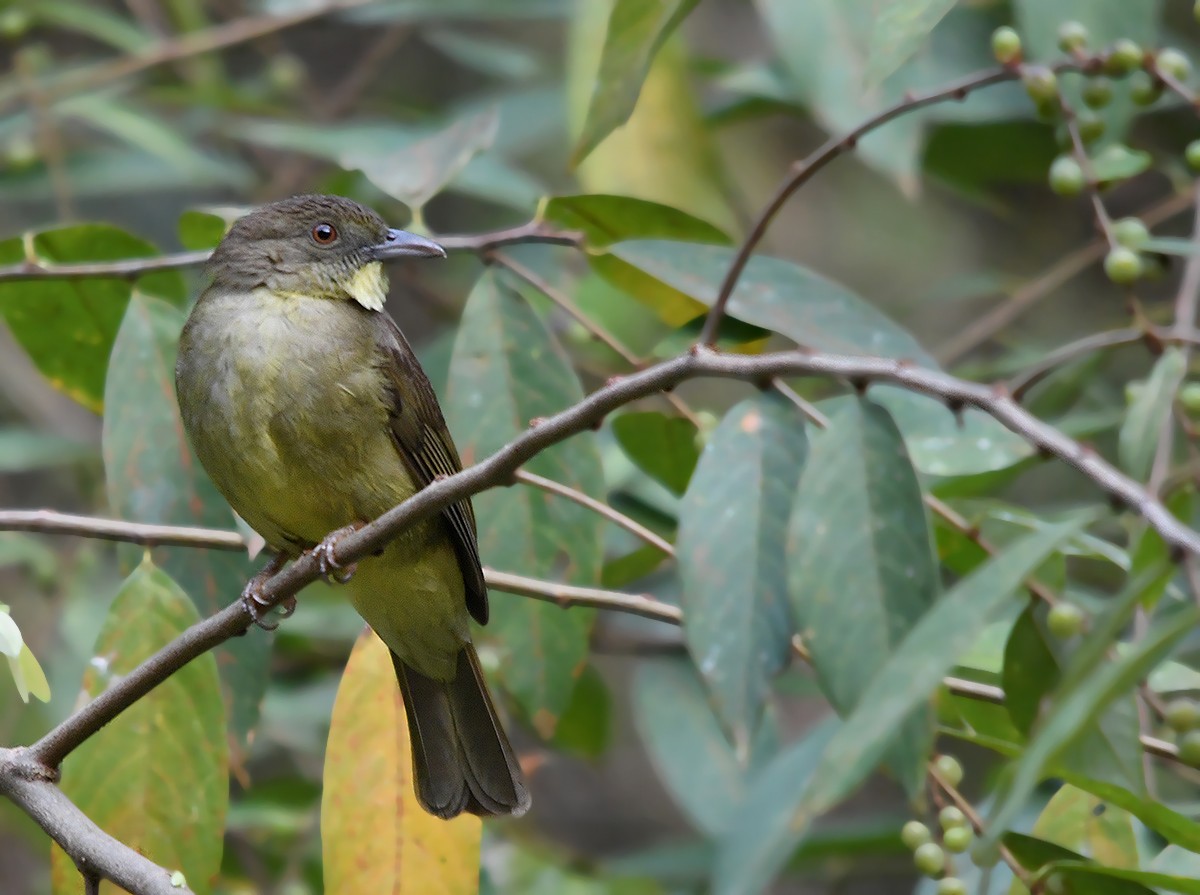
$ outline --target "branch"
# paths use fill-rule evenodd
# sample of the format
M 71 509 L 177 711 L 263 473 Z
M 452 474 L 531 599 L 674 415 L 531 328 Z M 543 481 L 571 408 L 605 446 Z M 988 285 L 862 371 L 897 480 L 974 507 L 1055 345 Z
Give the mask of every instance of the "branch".
M 41 510 L 0 510 L 0 531 L 24 531 L 55 534 L 75 535 L 113 541 L 133 543 L 149 547 L 160 546 L 183 546 L 236 551 L 247 549 L 247 540 L 238 532 L 195 527 L 148 524 L 68 514 L 45 509 Z
M 28 755 L 27 749 L 0 749 L 0 791 L 27 814 L 70 856 L 86 879 L 105 878 L 135 895 L 190 895 L 192 890 L 185 886 L 175 886 L 171 880 L 171 873 L 107 834 L 92 821 L 45 775 L 45 769 Z
M 606 504 L 570 487 L 553 480 L 519 469 L 513 477 L 516 481 L 568 499 L 602 516 L 670 557 L 675 557 L 675 550 L 672 544 L 639 523 Z
M 490 588 L 556 604 L 565 609 L 574 606 L 585 606 L 631 614 L 676 625 L 682 625 L 682 611 L 676 606 L 660 601 L 649 595 L 634 595 L 605 590 L 549 582 L 485 568 L 485 578 Z
M 226 23 L 159 42 L 142 52 L 67 72 L 40 86 L 41 95 L 48 100 L 58 100 L 80 91 L 91 91 L 154 67 L 251 41 L 314 19 L 368 5 L 374 0 L 333 0 L 284 15 L 265 15 L 241 18 Z M 6 112 L 29 93 L 23 87 L 0 94 L 0 111 Z
M 205 263 L 211 255 L 210 249 L 161 255 L 147 258 L 136 258 L 105 262 L 69 263 L 52 263 L 29 258 L 21 262 L 0 267 L 0 282 L 42 279 L 75 279 L 97 277 L 107 277 L 131 279 L 150 272 L 199 266 Z M 482 254 L 503 246 L 523 244 L 542 244 L 576 246 L 582 245 L 583 236 L 573 231 L 562 231 L 534 221 L 512 228 L 479 234 L 437 236 L 437 241 L 448 251 L 470 251 Z
M 961 100 L 977 89 L 1017 78 L 1020 74 L 1016 68 L 996 68 L 970 75 L 939 89 L 921 94 L 908 94 L 903 99 L 872 116 L 844 135 L 831 138 L 806 157 L 793 163 L 787 175 L 762 211 L 739 248 L 724 278 L 698 339 L 698 344 L 711 346 L 715 342 L 728 301 L 747 263 L 775 217 L 794 192 L 834 159 L 852 150 L 863 136 L 892 120 L 914 110 L 948 100 Z M 1079 66 L 1067 64 L 1069 68 Z
M 363 528 L 340 539 L 332 551 L 336 563 L 346 566 L 381 548 L 407 528 L 476 493 L 509 482 L 520 467 L 546 448 L 575 434 L 595 427 L 606 415 L 629 402 L 703 376 L 761 382 L 777 376 L 815 376 L 839 378 L 858 383 L 887 383 L 939 398 L 951 406 L 972 406 L 989 414 L 1045 454 L 1054 456 L 1081 472 L 1113 500 L 1140 514 L 1174 552 L 1200 555 L 1200 533 L 1179 521 L 1158 499 L 1097 454 L 1030 414 L 1000 390 L 895 360 L 790 351 L 753 356 L 723 355 L 701 349 L 610 382 L 573 406 L 538 423 L 479 464 L 435 482 Z M 251 620 L 239 601 L 191 628 L 48 733 L 31 748 L 31 755 L 51 767 L 123 710 L 192 659 L 247 628 Z M 260 594 L 266 606 L 276 605 L 319 577 L 318 562 L 309 552 L 264 583 Z

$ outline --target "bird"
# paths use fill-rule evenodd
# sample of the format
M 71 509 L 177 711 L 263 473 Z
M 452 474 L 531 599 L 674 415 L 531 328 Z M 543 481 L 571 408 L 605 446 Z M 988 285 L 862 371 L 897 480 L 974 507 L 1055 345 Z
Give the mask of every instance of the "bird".
M 184 428 L 199 462 L 232 508 L 275 551 L 274 561 L 248 584 L 242 599 L 255 621 L 261 608 L 258 587 L 288 560 L 314 550 L 322 568 L 341 582 L 352 606 L 389 648 L 408 722 L 416 799 L 432 815 L 448 819 L 463 813 L 520 816 L 531 806 L 529 789 L 487 688 L 471 635 L 470 619 L 487 624 L 488 594 L 478 550 L 476 520 L 468 498 L 411 527 L 376 554 L 343 569 L 332 560 L 335 541 L 463 466 L 431 384 L 406 338 L 383 307 L 389 289 L 382 262 L 445 257 L 445 250 L 428 238 L 390 227 L 378 213 L 343 196 L 301 195 L 261 206 L 233 222 L 206 264 L 206 282 L 182 330 L 176 364 L 176 390 Z

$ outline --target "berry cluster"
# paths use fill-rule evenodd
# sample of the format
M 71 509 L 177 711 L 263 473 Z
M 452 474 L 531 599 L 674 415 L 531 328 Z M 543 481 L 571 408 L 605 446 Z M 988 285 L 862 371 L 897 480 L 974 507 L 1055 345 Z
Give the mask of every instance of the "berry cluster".
M 918 870 L 929 877 L 938 878 L 936 895 L 966 895 L 967 888 L 964 882 L 953 874 L 952 855 L 961 855 L 970 850 L 974 840 L 974 831 L 964 812 L 954 805 L 947 805 L 938 813 L 939 841 L 935 841 L 931 828 L 919 820 L 912 820 L 904 824 L 900 834 L 902 842 L 913 852 L 914 862 Z M 951 789 L 956 788 L 963 778 L 963 768 L 954 756 L 942 754 L 935 759 L 934 766 L 938 780 Z
M 1108 48 L 1090 54 L 1088 30 L 1079 22 L 1065 22 L 1058 31 L 1058 45 L 1087 80 L 1079 94 L 1084 108 L 1073 108 L 1062 93 L 1055 67 L 1025 63 L 1020 33 L 1008 26 L 999 28 L 992 35 L 992 51 L 997 61 L 1018 71 L 1026 91 L 1035 104 L 1039 118 L 1050 123 L 1059 123 L 1059 141 L 1065 151 L 1051 163 L 1048 180 L 1052 190 L 1062 196 L 1076 196 L 1086 189 L 1099 190 L 1106 185 L 1094 168 L 1107 156 L 1128 155 L 1128 148 L 1118 145 L 1109 146 L 1092 159 L 1086 149 L 1105 135 L 1106 122 L 1097 112 L 1107 106 L 1114 96 L 1112 78 L 1128 79 L 1130 99 L 1138 105 L 1147 107 L 1157 102 L 1167 88 L 1191 98 L 1186 86 L 1193 68 L 1186 54 L 1174 48 L 1147 50 L 1128 38 L 1117 40 Z M 1104 271 L 1112 282 L 1127 286 L 1153 271 L 1153 261 L 1141 252 L 1152 237 L 1140 219 L 1128 218 L 1112 222 L 1108 230 L 1110 249 L 1104 260 Z M 1183 155 L 1191 170 L 1200 171 L 1200 139 L 1188 144 Z M 1200 1 L 1196 13 L 1200 19 Z

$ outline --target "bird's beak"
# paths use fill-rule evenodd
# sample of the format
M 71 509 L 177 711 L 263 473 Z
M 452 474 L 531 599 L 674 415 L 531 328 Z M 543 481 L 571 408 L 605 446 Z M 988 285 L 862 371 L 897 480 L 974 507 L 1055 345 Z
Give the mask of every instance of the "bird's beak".
M 397 229 L 389 229 L 384 242 L 374 246 L 370 250 L 372 259 L 381 261 L 398 258 L 446 258 L 446 251 L 437 243 L 413 233 Z

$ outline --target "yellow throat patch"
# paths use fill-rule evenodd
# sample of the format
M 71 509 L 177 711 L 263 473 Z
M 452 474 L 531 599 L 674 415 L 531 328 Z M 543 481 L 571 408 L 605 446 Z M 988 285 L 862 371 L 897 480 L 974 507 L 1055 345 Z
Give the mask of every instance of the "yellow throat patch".
M 344 284 L 345 290 L 352 298 L 366 309 L 374 311 L 382 310 L 387 296 L 388 283 L 383 271 L 381 262 L 375 261 L 360 267 Z

